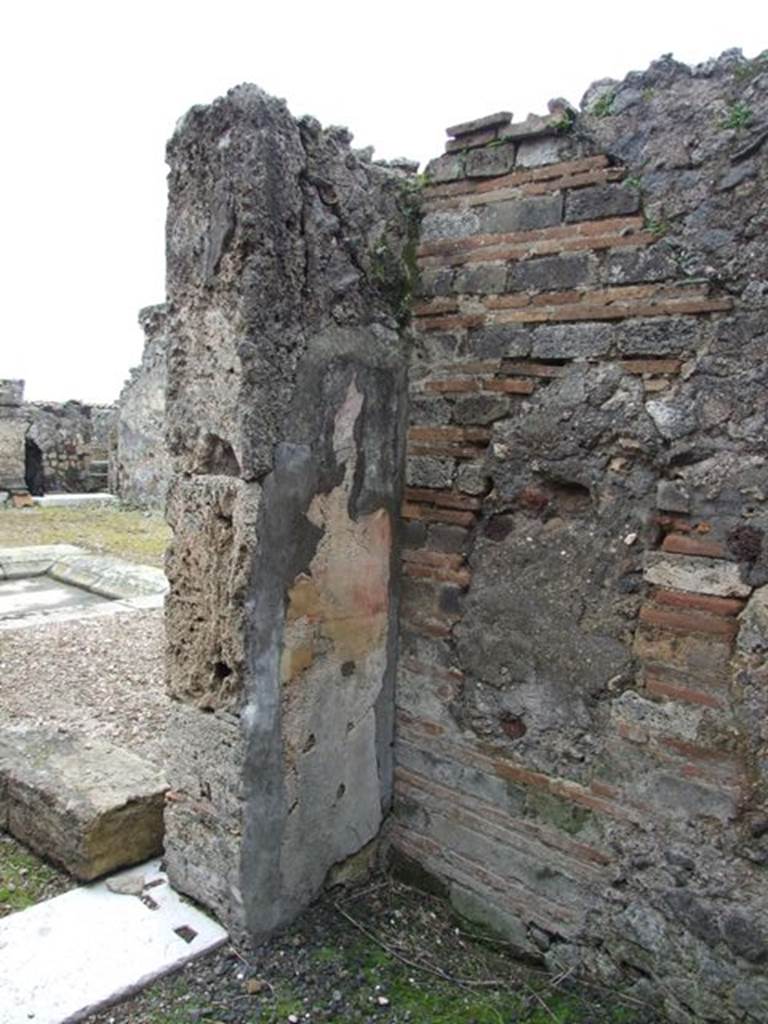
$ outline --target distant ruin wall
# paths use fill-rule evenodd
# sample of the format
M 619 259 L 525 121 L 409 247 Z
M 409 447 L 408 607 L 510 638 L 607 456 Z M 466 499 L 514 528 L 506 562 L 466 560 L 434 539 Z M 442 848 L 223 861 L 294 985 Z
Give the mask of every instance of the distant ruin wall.
M 56 403 L 23 401 L 24 381 L 0 381 L 0 491 L 40 494 L 52 492 L 85 492 L 104 491 L 108 489 L 108 466 L 117 413 L 113 406 L 91 406 L 75 401 Z
M 7 380 L 0 380 L 0 493 L 21 492 L 26 490 L 24 475 L 25 471 L 25 437 L 27 426 L 22 417 L 22 409 L 24 382 L 20 380 Z
M 24 404 L 22 414 L 27 424 L 26 443 L 34 445 L 40 455 L 39 475 L 26 481 L 28 488 L 33 494 L 52 493 L 82 493 L 107 491 L 109 487 L 108 473 L 112 437 L 116 427 L 116 411 L 114 406 L 92 406 L 75 400 L 62 403 L 38 402 Z M 27 459 L 28 477 L 30 461 L 28 452 Z
M 165 439 L 166 350 L 166 328 L 167 306 L 159 305 L 142 309 L 138 317 L 146 338 L 141 363 L 133 370 L 118 399 L 117 441 L 114 461 L 115 491 L 124 502 L 142 508 L 163 509 L 171 471 L 170 459 Z
M 666 58 L 620 83 L 600 83 L 588 93 L 580 116 L 555 102 L 549 117 L 512 125 L 504 114 L 452 129 L 447 153 L 429 166 L 419 252 L 422 296 L 415 306 L 417 341 L 411 366 L 396 760 L 396 809 L 389 836 L 399 859 L 439 877 L 460 909 L 497 927 L 525 954 L 542 957 L 557 973 L 584 969 L 610 985 L 634 979 L 637 996 L 662 1001 L 672 1020 L 765 1021 L 768 1002 L 767 798 L 768 646 L 768 418 L 768 174 L 768 66 L 729 54 L 694 71 Z
M 400 173 L 374 166 L 350 151 L 347 131 L 292 118 L 283 103 L 243 85 L 212 105 L 191 109 L 169 143 L 167 429 L 174 471 L 167 504 L 173 535 L 167 565 L 171 589 L 167 604 L 169 685 L 178 702 L 168 770 L 173 789 L 167 815 L 167 861 L 172 882 L 213 909 L 233 928 L 263 934 L 294 916 L 318 892 L 331 868 L 373 840 L 391 803 L 398 566 L 397 529 L 403 456 L 406 348 L 400 321 L 409 297 L 406 254 L 412 228 L 409 184 Z

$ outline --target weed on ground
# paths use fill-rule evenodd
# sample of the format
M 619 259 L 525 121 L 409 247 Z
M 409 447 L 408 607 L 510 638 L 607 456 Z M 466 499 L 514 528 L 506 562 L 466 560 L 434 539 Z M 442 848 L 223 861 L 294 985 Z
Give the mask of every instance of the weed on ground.
M 0 832 L 0 918 L 57 895 L 73 887 L 76 883 L 33 854 L 11 837 Z

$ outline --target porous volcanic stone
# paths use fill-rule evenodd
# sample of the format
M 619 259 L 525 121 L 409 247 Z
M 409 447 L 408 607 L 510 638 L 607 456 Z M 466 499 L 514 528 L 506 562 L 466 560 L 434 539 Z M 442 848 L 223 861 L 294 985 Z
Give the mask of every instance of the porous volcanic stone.
M 5 728 L 0 733 L 0 827 L 79 878 L 88 881 L 125 866 L 141 862 L 162 853 L 164 792 L 168 788 L 159 771 L 134 754 L 103 741 L 50 731 Z

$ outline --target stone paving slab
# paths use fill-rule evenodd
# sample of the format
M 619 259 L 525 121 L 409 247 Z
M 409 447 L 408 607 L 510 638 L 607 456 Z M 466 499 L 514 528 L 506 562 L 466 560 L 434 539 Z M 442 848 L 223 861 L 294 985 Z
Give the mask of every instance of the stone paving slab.
M 168 589 L 167 579 L 161 569 L 150 566 L 133 564 L 113 556 L 82 553 L 64 555 L 55 561 L 49 570 L 49 574 L 52 578 L 110 598 L 129 599 L 165 593 Z
M 160 854 L 163 848 L 163 812 L 167 782 L 156 768 L 133 753 L 99 739 L 76 736 L 60 731 L 8 726 L 0 730 L 0 827 L 80 880 L 89 880 Z
M 0 587 L 7 598 L 0 597 L 0 630 L 12 629 L 50 622 L 150 608 L 162 607 L 168 588 L 168 582 L 162 570 L 155 567 L 130 563 L 111 555 L 94 555 L 76 546 L 63 544 L 8 548 L 0 548 Z M 9 589 L 2 581 L 28 581 L 37 577 L 50 579 L 50 583 L 67 584 L 85 596 L 79 601 L 70 592 L 68 600 L 54 586 L 46 587 L 47 600 L 38 588 L 26 587 L 19 591 Z M 87 593 L 109 599 L 108 603 L 97 604 L 87 598 Z M 29 603 L 24 604 L 24 590 L 31 595 Z
M 42 507 L 72 507 L 118 505 L 120 501 L 116 496 L 106 492 L 71 494 L 66 493 L 45 495 L 34 498 L 34 503 Z
M 168 883 L 156 860 L 101 882 L 82 887 L 0 920 L 0 1024 L 66 1024 L 82 1020 L 98 1009 L 123 998 L 188 961 L 225 943 L 228 935 L 222 927 L 178 896 Z
M 0 622 L 22 620 L 31 615 L 37 621 L 45 621 L 49 615 L 63 613 L 70 614 L 90 609 L 103 603 L 109 599 L 77 587 L 51 579 L 46 575 L 7 580 L 0 580 Z
M 86 554 L 83 548 L 67 544 L 24 546 L 8 548 L 0 548 L 0 579 L 15 579 L 46 574 L 57 560 L 68 555 L 75 555 Z

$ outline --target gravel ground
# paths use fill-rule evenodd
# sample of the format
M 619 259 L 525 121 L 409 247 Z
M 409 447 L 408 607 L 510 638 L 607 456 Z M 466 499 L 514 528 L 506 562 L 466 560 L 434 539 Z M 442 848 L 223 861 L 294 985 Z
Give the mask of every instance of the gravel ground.
M 653 1009 L 603 988 L 578 988 L 563 980 L 556 984 L 541 972 L 508 958 L 501 945 L 451 915 L 444 901 L 383 876 L 351 890 L 326 893 L 296 923 L 264 944 L 252 947 L 228 945 L 146 989 L 142 994 L 89 1018 L 94 1024 L 375 1024 L 552 1024 L 661 1024 Z
M 163 613 L 162 609 L 41 625 L 0 632 L 0 722 L 62 727 L 78 734 L 102 738 L 130 749 L 162 767 L 163 736 L 170 702 L 164 690 L 164 642 Z

